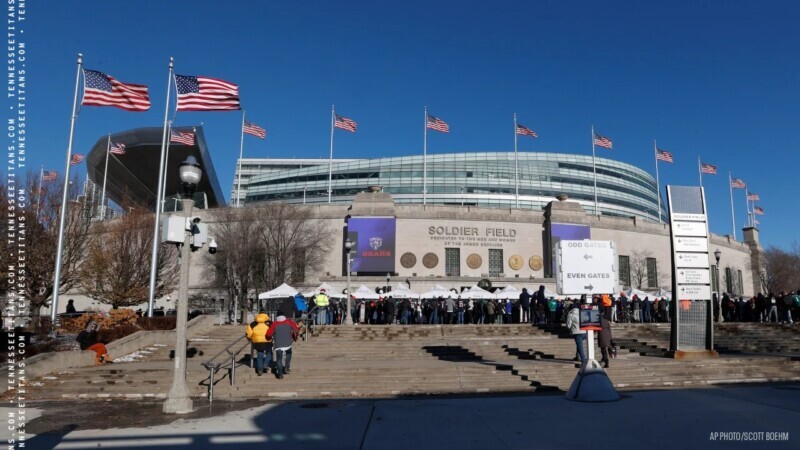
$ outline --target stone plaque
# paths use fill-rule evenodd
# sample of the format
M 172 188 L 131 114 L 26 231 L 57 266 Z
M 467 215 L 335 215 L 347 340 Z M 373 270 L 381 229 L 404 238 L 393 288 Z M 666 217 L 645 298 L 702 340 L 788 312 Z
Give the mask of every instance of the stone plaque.
M 438 258 L 436 254 L 432 253 L 428 253 L 426 254 L 425 254 L 422 261 L 424 266 L 429 269 L 431 269 L 435 268 L 438 264 Z
M 518 255 L 514 255 L 509 258 L 509 266 L 514 270 L 519 270 L 523 267 L 524 263 L 524 259 L 520 256 Z
M 468 256 L 466 261 L 469 268 L 474 270 L 480 268 L 482 264 L 482 260 L 481 256 L 475 253 L 473 253 Z
M 541 257 L 539 256 L 532 256 L 529 261 L 529 265 L 532 270 L 537 271 L 541 270 L 543 266 L 543 261 Z
M 417 260 L 416 256 L 412 253 L 408 252 L 402 255 L 400 260 L 401 264 L 404 268 L 410 268 L 414 267 L 417 261 Z

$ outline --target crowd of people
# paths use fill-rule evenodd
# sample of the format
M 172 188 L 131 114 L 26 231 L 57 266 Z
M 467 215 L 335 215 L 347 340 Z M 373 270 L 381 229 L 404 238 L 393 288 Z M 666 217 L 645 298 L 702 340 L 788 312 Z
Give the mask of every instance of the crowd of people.
M 715 322 L 768 322 L 786 324 L 794 324 L 794 319 L 800 317 L 800 290 L 793 292 L 781 292 L 777 294 L 769 293 L 765 295 L 761 293 L 748 299 L 741 296 L 737 297 L 724 292 L 720 300 L 715 294 L 713 300 Z

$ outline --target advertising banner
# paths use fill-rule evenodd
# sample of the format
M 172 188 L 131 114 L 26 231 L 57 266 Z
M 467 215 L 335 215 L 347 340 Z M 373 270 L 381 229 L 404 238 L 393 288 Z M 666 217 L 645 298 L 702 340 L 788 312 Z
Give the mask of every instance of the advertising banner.
M 347 229 L 350 240 L 355 243 L 353 250 L 354 257 L 351 267 L 353 272 L 394 273 L 395 265 L 396 218 L 391 217 L 355 217 L 349 219 Z

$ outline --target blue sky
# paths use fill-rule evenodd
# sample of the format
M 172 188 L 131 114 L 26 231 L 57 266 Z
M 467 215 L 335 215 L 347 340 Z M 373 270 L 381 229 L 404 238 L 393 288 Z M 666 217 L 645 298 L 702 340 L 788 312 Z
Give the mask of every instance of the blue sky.
M 731 233 L 727 171 L 742 179 L 761 197 L 766 214 L 761 220 L 762 244 L 785 247 L 798 238 L 799 147 L 800 63 L 800 5 L 795 2 L 710 1 L 688 2 L 621 1 L 587 2 L 553 1 L 519 2 L 425 1 L 274 2 L 162 1 L 30 2 L 25 34 L 28 45 L 29 168 L 63 170 L 78 51 L 85 54 L 85 68 L 103 71 L 123 81 L 150 85 L 153 107 L 147 113 L 132 113 L 112 108 L 83 107 L 77 123 L 74 150 L 84 154 L 102 134 L 144 126 L 160 126 L 163 120 L 168 58 L 173 55 L 178 74 L 212 76 L 238 83 L 248 118 L 268 129 L 267 141 L 245 137 L 246 157 L 328 157 L 330 106 L 359 123 L 357 134 L 336 131 L 336 157 L 372 157 L 421 153 L 423 106 L 450 124 L 451 134 L 430 133 L 428 144 L 430 153 L 513 150 L 512 114 L 539 133 L 539 139 L 520 138 L 520 150 L 590 154 L 590 125 L 614 140 L 614 151 L 598 149 L 599 155 L 631 163 L 654 173 L 652 140 L 675 155 L 675 165 L 661 164 L 661 184 L 697 185 L 697 155 L 719 167 L 720 175 L 704 177 L 712 233 Z M 178 113 L 177 125 L 204 124 L 216 171 L 228 196 L 239 148 L 240 112 Z M 733 192 L 738 230 L 745 220 L 743 190 Z

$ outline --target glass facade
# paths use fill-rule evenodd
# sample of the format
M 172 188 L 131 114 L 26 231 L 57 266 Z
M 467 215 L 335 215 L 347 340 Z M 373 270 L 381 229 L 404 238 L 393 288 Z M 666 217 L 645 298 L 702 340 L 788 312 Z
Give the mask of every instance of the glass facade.
M 515 161 L 513 152 L 483 152 L 428 155 L 426 178 L 423 172 L 423 159 L 421 155 L 363 160 L 334 160 L 331 170 L 331 203 L 349 204 L 357 193 L 365 191 L 368 186 L 379 185 L 399 203 L 423 204 L 423 186 L 427 186 L 426 204 L 475 205 L 483 207 L 516 207 L 515 188 Z M 579 202 L 588 212 L 594 212 L 594 181 L 591 156 L 556 153 L 542 153 L 520 152 L 519 157 L 519 208 L 541 210 L 558 195 L 565 194 L 572 200 Z M 599 212 L 604 215 L 641 218 L 654 221 L 659 219 L 657 189 L 654 177 L 645 171 L 629 164 L 603 158 L 596 158 Z M 289 169 L 275 170 L 265 162 L 259 163 L 260 171 L 243 159 L 242 166 L 248 168 L 246 192 L 246 203 L 273 201 L 283 201 L 291 203 L 328 203 L 328 160 L 319 160 Z M 662 206 L 662 216 L 666 219 L 666 212 Z
M 460 248 L 445 248 L 445 269 L 447 276 L 460 276 Z

